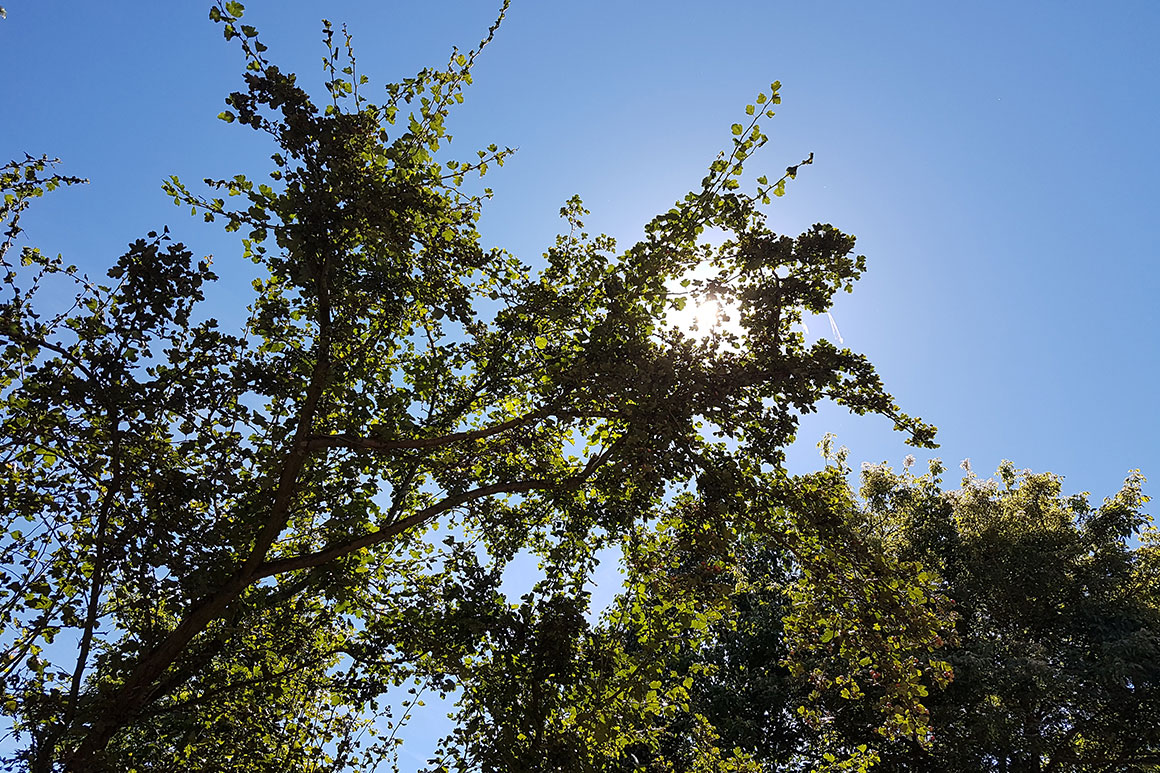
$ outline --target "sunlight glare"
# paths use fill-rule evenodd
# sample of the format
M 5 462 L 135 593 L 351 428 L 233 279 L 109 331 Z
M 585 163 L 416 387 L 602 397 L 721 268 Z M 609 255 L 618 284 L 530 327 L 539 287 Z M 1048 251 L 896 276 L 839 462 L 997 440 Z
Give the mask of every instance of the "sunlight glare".
M 706 299 L 696 303 L 690 298 L 683 309 L 670 309 L 667 316 L 667 324 L 678 329 L 687 336 L 699 340 L 705 339 L 712 333 L 716 331 L 730 332 L 738 335 L 742 333 L 739 310 L 735 303 L 728 303 L 715 299 Z

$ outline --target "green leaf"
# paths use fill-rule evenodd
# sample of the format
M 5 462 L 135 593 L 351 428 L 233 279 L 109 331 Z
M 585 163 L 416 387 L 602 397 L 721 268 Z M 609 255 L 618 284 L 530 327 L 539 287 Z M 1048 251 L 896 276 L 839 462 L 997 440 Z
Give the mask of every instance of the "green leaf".
M 224 111 L 219 113 L 217 117 L 221 120 L 232 124 L 235 120 L 235 116 L 232 112 L 228 111 Z
M 545 349 L 548 343 L 547 339 L 543 336 L 537 336 L 534 342 L 536 347 L 541 350 Z
M 742 134 L 744 127 L 739 123 L 735 123 L 731 126 L 733 135 L 738 136 Z

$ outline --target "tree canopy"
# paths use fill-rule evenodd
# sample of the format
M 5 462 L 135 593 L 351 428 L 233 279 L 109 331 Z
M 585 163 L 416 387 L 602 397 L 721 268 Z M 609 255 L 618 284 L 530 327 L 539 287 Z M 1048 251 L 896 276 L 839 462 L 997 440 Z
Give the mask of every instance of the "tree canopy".
M 634 770 L 668 764 L 674 721 L 690 728 L 678 756 L 698 770 L 755 769 L 763 750 L 718 743 L 734 731 L 692 707 L 714 669 L 695 660 L 745 601 L 776 576 L 788 606 L 775 614 L 787 672 L 811 688 L 792 693 L 801 723 L 826 730 L 831 687 L 855 703 L 873 737 L 930 748 L 927 693 L 953 676 L 940 648 L 950 633 L 952 588 L 887 539 L 860 531 L 861 510 L 838 468 L 794 479 L 782 464 L 800 417 L 825 400 L 890 418 L 915 446 L 932 446 L 934 428 L 900 411 L 864 355 L 801 335 L 802 313 L 824 313 L 866 270 L 852 237 L 822 223 L 795 237 L 772 232 L 762 211 L 814 157 L 747 182 L 743 166 L 767 140 L 759 125 L 780 101 L 777 82 L 756 97 L 698 186 L 645 226 L 643 239 L 627 248 L 585 230 L 582 201 L 562 202 L 563 232 L 537 262 L 485 247 L 476 226 L 488 193 L 473 182 L 512 153 L 494 144 L 461 160 L 450 156 L 448 121 L 507 8 L 477 47 L 371 94 L 346 32 L 323 22 L 324 78 L 318 96 L 275 64 L 240 2 L 218 0 L 209 15 L 245 57 L 244 86 L 228 96 L 221 120 L 260 132 L 271 148 L 268 176 L 165 182 L 167 196 L 242 238 L 235 260 L 253 262 L 253 296 L 238 327 L 216 320 L 214 265 L 155 225 L 96 279 L 25 242 L 19 218 L 37 196 L 76 182 L 47 158 L 24 157 L 1 168 L 5 292 L 0 303 L 0 484 L 3 488 L 0 703 L 19 743 L 7 762 L 24 770 L 368 770 L 390 759 L 419 693 L 456 697 L 455 726 L 429 765 L 432 770 Z M 603 548 L 621 549 L 627 584 L 598 622 L 590 622 L 586 586 Z M 834 728 L 817 761 L 845 771 L 870 764 L 881 750 Z M 673 310 L 711 300 L 731 309 L 737 323 L 695 336 L 670 321 Z M 544 578 L 514 607 L 499 589 L 504 568 L 522 551 L 538 557 Z M 753 575 L 751 555 L 769 555 L 781 574 Z
M 691 769 L 690 732 L 699 720 L 717 729 L 723 745 L 747 750 L 762 770 L 782 770 L 814 765 L 835 746 L 871 748 L 877 771 L 1156 771 L 1160 763 L 1160 586 L 1157 582 L 1157 532 L 1148 527 L 1139 473 L 1129 476 L 1120 492 L 1095 508 L 1086 495 L 1063 496 L 1059 476 L 1021 471 L 1004 462 L 994 479 L 982 480 L 968 470 L 959 489 L 943 489 L 938 463 L 923 476 L 877 464 L 863 467 L 860 504 L 845 511 L 847 519 L 879 550 L 934 576 L 934 591 L 954 603 L 954 621 L 937 653 L 949 670 L 921 699 L 929 714 L 929 744 L 908 737 L 882 738 L 865 700 L 852 700 L 847 681 L 832 678 L 832 653 L 811 655 L 812 680 L 796 679 L 792 665 L 794 613 L 787 590 L 795 581 L 782 545 L 761 542 L 744 550 L 741 563 L 753 584 L 734 601 L 733 615 L 714 624 L 705 645 L 674 660 L 682 672 L 711 674 L 695 682 L 688 710 L 675 715 L 659 748 L 680 769 Z M 868 698 L 891 690 L 893 677 L 870 661 L 854 674 Z M 815 689 L 825 729 L 785 709 L 807 704 Z

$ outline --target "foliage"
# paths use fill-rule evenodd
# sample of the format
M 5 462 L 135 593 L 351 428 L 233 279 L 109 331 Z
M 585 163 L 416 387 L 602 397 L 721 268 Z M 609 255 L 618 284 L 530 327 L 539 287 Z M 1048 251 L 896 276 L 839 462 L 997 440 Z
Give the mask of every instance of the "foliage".
M 950 622 L 946 602 L 932 589 L 933 579 L 911 562 L 887 560 L 853 529 L 854 501 L 837 467 L 803 478 L 751 472 L 743 486 L 701 485 L 698 495 L 677 496 L 655 529 L 637 531 L 627 551 L 625 590 L 595 628 L 573 635 L 552 670 L 530 671 L 506 663 L 492 672 L 478 670 L 466 681 L 463 705 L 477 732 L 462 743 L 474 760 L 495 760 L 523 746 L 523 755 L 499 765 L 459 766 L 471 770 L 554 769 L 533 763 L 544 746 L 560 750 L 560 758 L 583 761 L 568 770 L 758 770 L 770 758 L 823 770 L 862 770 L 876 757 L 867 745 L 835 743 L 819 748 L 814 758 L 802 757 L 801 739 L 828 724 L 826 713 L 840 693 L 843 703 L 875 692 L 862 721 L 890 738 L 909 737 L 927 743 L 924 699 L 927 683 L 945 684 L 949 667 L 932 654 Z M 552 702 L 526 699 L 548 689 Z
M 677 701 L 653 654 L 720 618 L 729 595 L 722 584 L 672 564 L 702 539 L 735 541 L 765 519 L 812 572 L 801 584 L 801 638 L 817 624 L 844 658 L 861 651 L 842 630 L 875 639 L 870 597 L 836 567 L 876 567 L 840 543 L 852 535 L 814 523 L 827 510 L 786 507 L 793 490 L 778 470 L 799 416 L 824 399 L 888 416 L 918 444 L 930 444 L 934 429 L 899 412 L 865 357 L 822 341 L 808 347 L 796 326 L 803 311 L 820 313 L 865 270 L 852 237 L 820 224 L 795 239 L 770 232 L 757 206 L 782 192 L 800 164 L 748 195 L 739 190 L 743 161 L 766 141 L 756 122 L 778 100 L 777 85 L 757 99 L 699 188 L 647 225 L 645 239 L 626 250 L 584 232 L 582 204 L 574 199 L 561 210 L 567 226 L 538 269 L 482 244 L 475 226 L 483 203 L 463 186 L 511 152 L 493 145 L 467 162 L 444 160 L 449 112 L 462 98 L 480 47 L 386 88 L 384 103 L 372 103 L 346 37 L 324 23 L 326 98 L 323 107 L 272 62 L 238 2 L 218 2 L 210 14 L 246 56 L 245 82 L 220 117 L 266 134 L 275 145 L 269 183 L 238 175 L 196 192 L 174 177 L 165 187 L 175 202 L 244 235 L 241 253 L 258 267 L 248 320 L 232 332 L 207 315 L 216 275 L 164 229 L 132 243 L 100 282 L 28 246 L 12 257 L 20 215 L 29 198 L 66 180 L 32 159 L 3 168 L 7 295 L 0 304 L 0 484 L 4 487 L 1 704 L 23 744 L 10 764 L 29 770 L 335 770 L 373 766 L 391 754 L 406 716 L 391 716 L 391 691 L 465 692 L 458 731 L 443 745 L 448 763 L 471 769 L 549 769 L 630 758 Z M 599 630 L 586 625 L 584 587 L 599 548 L 625 545 L 631 589 Z M 740 327 L 698 340 L 666 323 L 669 310 L 709 297 L 739 302 Z M 521 549 L 541 556 L 550 578 L 514 610 L 497 590 L 503 569 Z M 514 726 L 501 747 L 481 749 L 480 740 L 499 714 L 517 704 L 532 731 Z M 712 728 L 697 726 L 703 765 L 746 765 L 714 745 Z M 890 664 L 932 628 L 921 604 L 917 626 L 882 655 Z M 640 605 L 648 587 L 672 590 L 661 604 Z M 729 234 L 715 249 L 700 238 L 709 227 Z M 503 693 L 503 682 L 544 687 L 543 691 Z M 690 270 L 709 264 L 710 279 L 687 280 Z M 915 681 L 902 673 L 903 700 Z
M 896 516 L 888 526 L 908 551 L 941 574 L 946 592 L 958 601 L 960 647 L 948 657 L 955 669 L 956 681 L 940 698 L 931 702 L 932 720 L 941 736 L 930 754 L 951 769 L 1118 771 L 1154 770 L 1160 756 L 1160 586 L 1148 581 L 1147 567 L 1154 562 L 1154 532 L 1149 532 L 1146 547 L 1133 548 L 1130 541 L 1147 522 L 1139 473 L 1132 474 L 1118 494 L 1093 508 L 1085 495 L 1064 497 L 1058 476 L 1017 471 L 1007 462 L 998 469 L 998 481 L 981 481 L 968 472 L 961 488 L 938 507 L 929 480 L 902 485 L 883 469 L 868 476 L 867 489 Z M 899 761 L 895 770 L 929 768 L 929 763 Z
M 794 705 L 808 705 L 808 685 L 793 677 L 792 653 L 795 610 L 790 604 L 793 576 L 781 547 L 756 553 L 746 563 L 769 590 L 737 599 L 733 617 L 716 625 L 707 644 L 685 660 L 686 668 L 707 669 L 712 677 L 698 682 L 687 710 L 666 731 L 678 740 L 698 713 L 726 742 L 747 752 L 767 770 L 782 770 L 803 759 L 815 762 L 829 749 L 866 747 L 883 771 L 1153 771 L 1160 762 L 1160 603 L 1155 530 L 1146 530 L 1139 474 L 1130 476 L 1121 491 L 1096 508 L 1083 496 L 1064 497 L 1058 476 L 1020 472 L 1004 462 L 996 480 L 983 481 L 968 472 L 959 490 L 943 491 L 937 462 L 927 476 L 874 465 L 863 467 L 862 505 L 853 520 L 897 566 L 918 561 L 940 595 L 955 601 L 957 624 L 937 656 L 949 663 L 954 679 L 923 698 L 932 732 L 926 744 L 900 734 L 888 739 L 874 731 L 873 703 L 891 680 L 875 665 L 859 694 L 819 695 L 826 733 L 820 735 L 791 713 Z M 668 756 L 682 759 L 670 740 Z

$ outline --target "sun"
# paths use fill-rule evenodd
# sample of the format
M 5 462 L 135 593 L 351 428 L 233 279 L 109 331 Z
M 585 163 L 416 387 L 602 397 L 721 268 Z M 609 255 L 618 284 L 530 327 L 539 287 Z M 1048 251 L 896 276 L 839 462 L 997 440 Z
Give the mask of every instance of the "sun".
M 744 329 L 740 323 L 741 311 L 736 302 L 722 300 L 718 298 L 705 298 L 698 301 L 688 295 L 682 296 L 674 292 L 679 297 L 686 297 L 686 303 L 682 309 L 670 308 L 666 317 L 666 325 L 677 329 L 687 337 L 697 340 L 703 340 L 716 333 L 725 333 L 740 337 L 744 337 Z M 811 336 L 810 325 L 815 324 L 820 320 L 823 324 L 828 323 L 830 335 L 821 334 L 817 337 L 825 337 L 842 345 L 845 341 L 832 313 L 827 311 L 822 315 L 804 315 L 796 324 L 807 337 Z
M 707 298 L 697 301 L 687 296 L 687 302 L 682 309 L 670 309 L 666 317 L 667 326 L 676 328 L 688 337 L 700 340 L 704 339 L 717 332 L 727 332 L 740 335 L 742 331 L 740 323 L 740 310 L 735 303 L 726 302 L 719 299 Z

